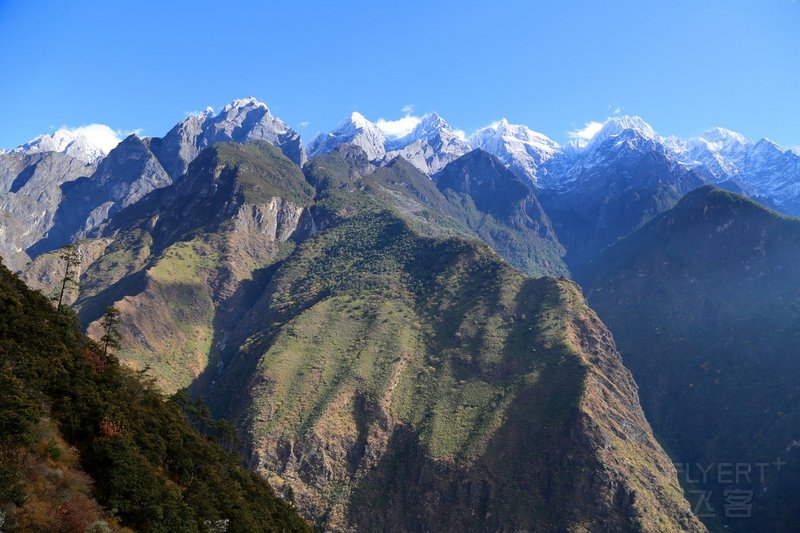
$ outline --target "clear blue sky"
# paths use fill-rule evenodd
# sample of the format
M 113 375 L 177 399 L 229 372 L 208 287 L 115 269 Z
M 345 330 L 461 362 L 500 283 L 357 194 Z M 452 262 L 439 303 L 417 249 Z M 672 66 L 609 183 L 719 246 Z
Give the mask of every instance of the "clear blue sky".
M 415 104 L 416 114 L 436 110 L 453 125 L 469 132 L 503 116 L 563 141 L 566 131 L 609 116 L 614 109 L 642 116 L 662 134 L 695 135 L 712 126 L 726 126 L 753 138 L 766 136 L 787 147 L 800 145 L 800 4 L 792 0 L 548 1 L 301 1 L 271 2 L 259 1 L 191 2 L 138 0 L 125 2 L 0 0 L 0 102 L 3 106 L 0 145 L 8 148 L 61 126 L 77 126 L 98 121 L 120 130 L 142 129 L 145 135 L 162 135 L 187 112 L 220 106 L 237 97 L 256 96 L 308 139 L 317 131 L 328 130 L 355 109 L 373 120 L 399 118 L 404 105 Z

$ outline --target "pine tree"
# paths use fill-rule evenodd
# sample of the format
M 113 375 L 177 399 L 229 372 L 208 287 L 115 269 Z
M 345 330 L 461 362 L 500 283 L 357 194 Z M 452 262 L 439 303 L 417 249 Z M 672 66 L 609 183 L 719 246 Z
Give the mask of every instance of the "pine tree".
M 100 340 L 103 347 L 103 358 L 107 357 L 108 355 L 109 348 L 119 349 L 121 336 L 117 327 L 120 322 L 119 316 L 120 312 L 116 308 L 109 306 L 105 310 L 101 320 L 101 324 L 104 333 Z
M 64 262 L 64 275 L 62 279 L 59 294 L 57 298 L 57 310 L 61 310 L 65 294 L 78 286 L 78 273 L 77 268 L 81 263 L 79 251 L 75 245 L 70 244 L 62 248 L 59 258 Z

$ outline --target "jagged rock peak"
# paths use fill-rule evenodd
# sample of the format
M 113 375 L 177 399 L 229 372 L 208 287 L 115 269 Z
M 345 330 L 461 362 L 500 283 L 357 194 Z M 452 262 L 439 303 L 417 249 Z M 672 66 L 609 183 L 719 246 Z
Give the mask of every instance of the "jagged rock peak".
M 179 123 L 162 138 L 152 140 L 151 147 L 172 178 L 177 178 L 187 170 L 189 164 L 202 149 L 219 142 L 237 142 L 242 143 L 257 140 L 264 140 L 278 147 L 286 156 L 297 164 L 302 165 L 307 159 L 299 134 L 280 119 L 272 115 L 267 105 L 253 97 L 235 100 L 224 107 L 217 115 L 211 107 L 198 114 L 190 116 Z

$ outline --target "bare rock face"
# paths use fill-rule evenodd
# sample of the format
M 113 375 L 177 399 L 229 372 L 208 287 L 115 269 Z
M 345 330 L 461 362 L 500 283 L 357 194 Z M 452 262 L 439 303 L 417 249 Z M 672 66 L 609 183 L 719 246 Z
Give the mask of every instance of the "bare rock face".
M 63 198 L 63 187 L 83 176 L 88 176 L 94 172 L 95 166 L 55 151 L 27 155 L 17 154 L 0 154 L 0 218 L 3 222 L 0 226 L 0 255 L 11 270 L 20 270 L 29 259 L 26 251 L 53 227 L 58 207 Z
M 40 255 L 27 266 L 22 273 L 21 278 L 30 288 L 37 290 L 48 296 L 56 295 L 64 275 L 64 267 L 63 262 L 60 258 L 57 250 L 51 253 Z M 80 263 L 76 266 L 75 273 L 76 278 L 80 279 L 88 268 L 100 258 L 110 243 L 111 239 L 93 239 L 80 242 L 76 246 Z M 78 297 L 78 289 L 67 291 L 64 296 L 64 304 L 69 305 L 74 304 Z
M 242 143 L 259 140 L 266 141 L 276 146 L 291 160 L 301 166 L 306 162 L 306 155 L 299 134 L 290 128 L 278 118 L 273 116 L 266 105 L 253 98 L 235 100 L 216 115 L 210 109 L 197 115 L 191 116 L 178 124 L 163 137 L 150 139 L 150 145 L 169 174 L 174 179 L 185 173 L 189 165 L 203 149 L 219 142 L 235 142 Z
M 270 202 L 263 204 L 243 204 L 233 219 L 233 229 L 227 236 L 228 261 L 231 270 L 237 280 L 249 278 L 255 265 L 267 264 L 276 251 L 276 245 L 287 240 L 298 227 L 304 208 L 281 198 L 273 198 Z
M 134 134 L 125 139 L 101 161 L 96 171 L 90 178 L 78 181 L 66 190 L 66 196 L 57 216 L 59 224 L 54 232 L 48 236 L 48 240 L 40 244 L 37 249 L 54 249 L 75 240 L 91 235 L 113 214 L 143 198 L 148 193 L 171 184 L 172 180 L 149 149 L 146 143 Z

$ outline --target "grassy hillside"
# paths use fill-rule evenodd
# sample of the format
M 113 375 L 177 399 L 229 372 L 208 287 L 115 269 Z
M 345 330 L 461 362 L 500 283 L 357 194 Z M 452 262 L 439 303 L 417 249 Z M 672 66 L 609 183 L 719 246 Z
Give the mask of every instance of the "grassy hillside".
M 751 480 L 715 474 L 697 489 L 711 490 L 717 521 L 739 531 L 795 531 L 800 525 L 796 480 L 800 465 L 796 444 L 800 423 L 800 387 L 800 362 L 797 353 L 800 333 L 800 220 L 781 216 L 741 196 L 711 187 L 703 187 L 687 195 L 678 205 L 605 253 L 591 284 L 590 301 L 613 332 L 625 361 L 640 385 L 643 406 L 659 438 L 678 462 L 707 466 L 730 462 L 756 471 Z M 725 518 L 725 490 L 751 491 L 752 518 Z M 761 479 L 759 463 L 768 464 Z M 700 479 L 695 468 L 690 477 Z
M 0 264 L 0 480 L 0 510 L 4 531 L 82 531 L 92 524 L 102 532 L 101 520 L 116 531 L 125 526 L 141 531 L 208 531 L 226 524 L 228 531 L 308 530 L 291 508 L 276 498 L 265 481 L 239 467 L 237 458 L 192 430 L 179 407 L 156 392 L 148 378 L 121 368 L 114 357 L 103 357 L 101 348 L 79 332 L 74 314 L 69 311 L 58 313 L 43 295 L 28 290 L 20 280 Z
M 233 414 L 246 413 L 241 421 L 253 467 L 324 529 L 471 530 L 527 529 L 544 531 L 617 529 L 635 531 L 701 530 L 686 506 L 668 460 L 654 440 L 636 400 L 636 388 L 608 340 L 608 335 L 571 282 L 549 278 L 530 279 L 507 266 L 487 247 L 460 240 L 423 238 L 390 212 L 356 215 L 302 243 L 272 275 L 261 297 L 228 338 L 233 348 L 224 359 L 226 370 L 208 393 Z

